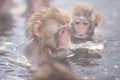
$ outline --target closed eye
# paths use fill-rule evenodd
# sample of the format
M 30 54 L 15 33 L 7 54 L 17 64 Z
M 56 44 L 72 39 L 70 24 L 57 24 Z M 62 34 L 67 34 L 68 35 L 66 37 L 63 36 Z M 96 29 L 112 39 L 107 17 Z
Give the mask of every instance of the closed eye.
M 83 24 L 87 26 L 88 24 L 89 26 L 89 22 L 83 22 Z
M 63 28 L 61 29 L 60 29 L 59 33 L 62 34 L 63 34 L 67 32 L 69 33 L 69 29 L 67 28 Z
M 75 24 L 80 25 L 78 24 L 82 24 L 78 21 L 76 21 Z

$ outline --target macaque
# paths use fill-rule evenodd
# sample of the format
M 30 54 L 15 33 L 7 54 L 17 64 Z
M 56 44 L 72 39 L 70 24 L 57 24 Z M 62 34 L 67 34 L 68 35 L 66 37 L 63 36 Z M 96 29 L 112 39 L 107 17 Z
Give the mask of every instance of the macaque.
M 95 29 L 96 25 L 97 27 L 101 21 L 101 17 L 100 14 L 93 9 L 92 6 L 86 3 L 76 3 L 78 4 L 74 4 L 71 8 L 72 8 L 71 11 L 72 11 L 71 14 L 71 20 L 72 18 L 71 23 L 71 41 L 74 43 L 81 41 L 86 41 L 91 40 L 94 34 Z
M 3 8 L 6 1 L 5 0 L 1 0 L 0 3 L 0 13 Z
M 27 4 L 27 10 L 26 11 L 27 15 L 30 15 L 38 10 L 41 6 L 48 7 L 49 7 L 49 1 L 52 1 L 50 0 L 26 0 Z
M 49 57 L 53 57 L 60 56 L 60 58 L 62 54 L 65 55 L 63 54 L 68 54 L 69 45 L 70 41 L 69 28 L 69 21 L 70 19 L 67 14 L 60 10 L 56 8 L 48 7 L 50 8 L 44 7 L 43 8 L 39 8 L 41 9 L 37 11 L 39 12 L 34 13 L 29 19 L 26 26 L 26 35 L 29 40 L 27 45 L 25 49 L 25 54 L 28 59 L 28 62 L 30 59 L 30 61 L 33 65 L 33 70 L 34 68 L 35 67 L 39 67 L 39 65 Z
M 9 9 L 12 1 L 10 0 L 0 0 L 0 13 L 7 12 L 8 12 Z
M 30 80 L 83 80 L 83 79 L 75 75 L 71 68 L 70 67 L 70 66 L 65 59 L 59 58 L 60 59 L 56 58 L 50 58 L 52 59 L 48 59 L 46 62 L 42 63 L 39 69 L 33 72 L 32 73 L 32 79 Z
M 12 23 L 13 23 L 12 15 L 11 15 L 10 11 L 9 11 L 12 4 L 12 1 L 10 0 L 0 0 L 0 36 L 9 36 L 10 34 L 6 32 L 9 30 L 13 27 Z

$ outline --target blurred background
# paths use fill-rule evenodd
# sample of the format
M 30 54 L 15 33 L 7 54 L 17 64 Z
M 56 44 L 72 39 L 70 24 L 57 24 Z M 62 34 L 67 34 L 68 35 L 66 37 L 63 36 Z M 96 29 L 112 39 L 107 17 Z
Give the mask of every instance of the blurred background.
M 94 36 L 97 41 L 96 43 L 92 44 L 92 51 L 90 55 L 86 53 L 90 53 L 91 50 L 83 50 L 83 52 L 87 54 L 79 54 L 75 56 L 70 60 L 69 61 L 75 73 L 87 80 L 120 80 L 120 30 L 120 10 L 119 6 L 120 4 L 120 0 L 0 0 L 0 80 L 27 80 L 30 78 L 29 69 L 29 64 L 26 59 L 23 55 L 20 47 L 23 46 L 26 40 L 25 37 L 24 26 L 25 28 L 26 21 L 30 15 L 34 12 L 39 9 L 40 6 L 44 6 L 48 7 L 51 6 L 59 8 L 64 10 L 67 11 L 72 4 L 80 2 L 86 2 L 92 5 L 95 9 L 97 11 L 102 15 L 102 22 L 96 29 L 95 35 Z M 78 52 L 75 53 L 79 53 L 79 50 Z

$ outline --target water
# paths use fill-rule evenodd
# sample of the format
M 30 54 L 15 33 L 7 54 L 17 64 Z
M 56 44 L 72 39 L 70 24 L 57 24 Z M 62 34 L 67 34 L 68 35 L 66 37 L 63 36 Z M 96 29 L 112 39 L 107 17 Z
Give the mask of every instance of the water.
M 120 1 L 118 0 L 106 0 L 102 1 L 94 0 L 84 0 L 84 2 L 87 2 L 94 6 L 96 10 L 100 12 L 102 17 L 102 23 L 96 28 L 95 37 L 96 42 L 91 42 L 85 43 L 84 49 L 82 45 L 83 44 L 79 45 L 79 47 L 82 46 L 82 48 L 78 49 L 75 52 L 74 50 L 75 55 L 72 58 L 68 59 L 69 63 L 71 64 L 72 68 L 76 74 L 82 77 L 87 80 L 120 80 L 120 54 L 120 26 L 119 28 L 120 22 L 120 7 L 119 9 Z M 0 35 L 0 80 L 27 80 L 30 78 L 29 69 L 29 64 L 24 56 L 20 51 L 19 52 L 21 46 L 23 45 L 26 40 L 25 41 L 25 36 L 24 29 L 26 18 L 23 17 L 22 14 L 25 11 L 26 7 L 24 0 L 14 0 L 15 4 L 16 4 L 10 11 L 13 15 L 13 23 L 11 27 L 8 27 L 11 25 L 9 25 L 5 28 L 7 29 L 1 30 Z M 51 6 L 55 6 L 62 9 L 68 9 L 69 6 L 75 2 L 83 2 L 83 0 L 53 0 L 50 2 Z M 0 28 L 1 29 L 2 29 L 1 25 Z M 74 48 L 75 44 L 73 47 Z

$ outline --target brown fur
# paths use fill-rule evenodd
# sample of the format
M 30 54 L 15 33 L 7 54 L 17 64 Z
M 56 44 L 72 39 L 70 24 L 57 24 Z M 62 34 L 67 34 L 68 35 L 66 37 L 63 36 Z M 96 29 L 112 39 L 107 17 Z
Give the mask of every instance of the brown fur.
M 55 56 L 62 52 L 64 50 L 59 49 L 57 43 L 57 39 L 56 41 L 55 34 L 56 34 L 58 30 L 60 25 L 63 25 L 68 23 L 69 21 L 69 17 L 64 13 L 58 9 L 56 8 L 41 8 L 38 12 L 34 13 L 29 19 L 26 26 L 26 34 L 28 39 L 30 39 L 30 40 L 25 50 L 25 53 L 28 58 L 30 58 L 31 62 L 35 64 L 34 66 L 36 66 L 40 65 L 42 61 L 46 60 L 48 56 Z M 34 32 L 33 31 L 34 27 L 33 26 L 34 22 L 37 22 L 35 21 L 40 21 L 41 23 L 41 28 L 40 26 L 42 33 L 41 31 L 41 36 L 40 38 L 35 36 Z
M 42 64 L 38 70 L 32 73 L 32 80 L 84 80 L 80 78 L 74 74 L 74 73 L 67 62 L 65 61 L 67 60 L 61 59 L 52 58 L 48 60 Z
M 90 22 L 90 30 L 89 28 L 87 35 L 88 33 L 89 37 L 90 39 L 93 35 L 95 30 L 96 25 L 97 27 L 98 25 L 101 21 L 101 17 L 99 13 L 95 11 L 95 10 L 90 4 L 84 3 L 77 3 L 73 5 L 72 4 L 71 11 L 71 16 L 72 22 L 77 16 L 78 18 L 82 16 L 83 17 Z M 76 31 L 74 29 L 74 25 L 73 27 L 72 25 L 71 30 L 72 34 L 71 32 L 72 37 L 72 41 L 76 40 L 74 38 L 73 40 L 73 35 Z
M 8 12 L 9 9 L 12 3 L 12 1 L 10 0 L 0 0 L 0 13 L 7 12 Z
M 95 12 L 92 6 L 86 3 L 79 3 L 75 4 L 71 7 L 72 11 L 72 18 L 73 18 L 77 16 L 83 16 L 88 19 L 91 20 L 95 21 L 95 16 L 96 18 Z
M 51 0 L 26 0 L 27 4 L 27 9 L 25 13 L 26 18 L 27 17 L 39 9 L 41 6 L 48 7 L 50 6 L 49 3 Z

